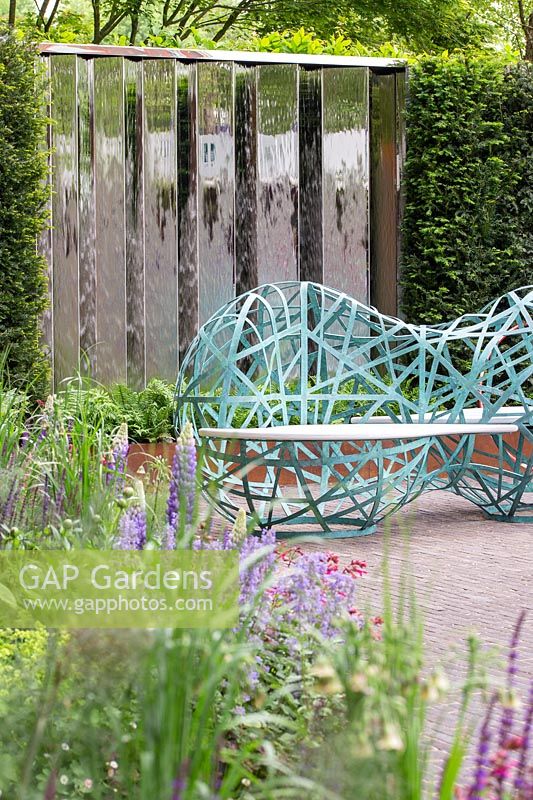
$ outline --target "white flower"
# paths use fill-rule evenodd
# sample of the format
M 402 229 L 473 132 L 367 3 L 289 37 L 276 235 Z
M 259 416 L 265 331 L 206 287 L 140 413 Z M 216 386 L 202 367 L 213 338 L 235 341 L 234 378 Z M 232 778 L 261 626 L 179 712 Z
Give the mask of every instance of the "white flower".
M 66 774 L 62 774 L 59 779 L 60 784 L 64 786 L 68 784 L 69 780 L 67 775 Z
M 399 730 L 396 725 L 389 723 L 385 725 L 385 732 L 383 737 L 378 741 L 377 745 L 379 749 L 389 751 L 403 751 L 404 747 L 404 743 Z
M 67 751 L 69 751 L 70 748 L 68 744 L 69 743 L 63 742 L 61 745 L 62 750 Z
M 93 783 L 92 779 L 88 778 L 86 778 L 83 783 L 83 785 L 84 789 L 91 790 L 93 787 Z
M 113 760 L 109 762 L 109 765 L 111 769 L 116 770 L 118 769 L 118 763 L 114 760 Z

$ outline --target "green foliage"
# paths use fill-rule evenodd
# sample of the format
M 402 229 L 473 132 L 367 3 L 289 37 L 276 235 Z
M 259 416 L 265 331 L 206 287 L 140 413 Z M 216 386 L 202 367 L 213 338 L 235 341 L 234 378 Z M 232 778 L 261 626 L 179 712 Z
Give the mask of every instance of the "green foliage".
M 99 385 L 73 379 L 56 395 L 56 406 L 76 419 L 83 413 L 87 418 L 88 424 L 100 429 L 108 435 L 124 422 L 128 424 L 128 432 L 131 440 L 145 442 L 155 442 L 173 439 L 173 401 L 174 387 L 162 380 L 152 379 L 144 390 L 137 392 L 120 383 L 107 388 Z
M 510 63 L 507 57 L 477 57 L 445 56 L 438 58 L 425 58 L 412 70 L 407 115 L 408 144 L 405 177 L 406 206 L 403 228 L 403 262 L 402 266 L 403 312 L 410 322 L 437 323 L 476 310 L 507 291 L 532 282 L 533 268 L 533 71 L 532 65 Z
M 42 148 L 45 137 L 46 120 L 43 113 L 40 89 L 40 77 L 35 68 L 35 49 L 25 41 L 0 28 L 0 267 L 1 271 L 0 306 L 0 350 L 7 351 L 6 366 L 14 383 L 30 380 L 36 395 L 44 392 L 48 377 L 48 365 L 41 351 L 39 325 L 46 302 L 45 263 L 36 251 L 36 240 L 45 225 L 44 207 L 46 198 L 46 190 L 43 183 L 47 167 L 46 154 Z
M 318 37 L 314 31 L 306 31 L 303 27 L 295 31 L 287 30 L 279 32 L 273 32 L 260 37 L 253 37 L 247 49 L 268 52 L 278 52 L 299 54 L 347 56 L 376 56 L 404 58 L 405 50 L 391 43 L 384 43 L 377 46 L 369 46 L 353 41 L 342 34 L 332 35 L 324 40 Z

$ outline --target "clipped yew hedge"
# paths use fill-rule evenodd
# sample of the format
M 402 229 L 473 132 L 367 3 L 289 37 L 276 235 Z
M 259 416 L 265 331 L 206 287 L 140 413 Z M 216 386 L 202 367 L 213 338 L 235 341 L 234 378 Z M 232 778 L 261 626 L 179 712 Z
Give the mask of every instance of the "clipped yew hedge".
M 507 64 L 501 59 L 490 57 L 454 57 L 425 58 L 412 69 L 407 114 L 407 158 L 405 172 L 406 205 L 403 227 L 402 290 L 402 312 L 410 322 L 435 323 L 452 319 L 460 314 L 481 309 L 487 302 L 513 288 L 533 283 L 533 64 Z
M 46 389 L 49 371 L 48 361 L 43 355 L 40 344 L 40 322 L 46 302 L 45 263 L 36 251 L 36 241 L 45 224 L 45 192 L 46 157 L 41 145 L 46 141 L 45 130 L 46 122 L 42 109 L 42 85 L 36 65 L 36 48 L 7 30 L 0 28 L 0 357 L 5 357 L 9 377 L 13 383 L 30 383 L 34 394 L 42 394 Z

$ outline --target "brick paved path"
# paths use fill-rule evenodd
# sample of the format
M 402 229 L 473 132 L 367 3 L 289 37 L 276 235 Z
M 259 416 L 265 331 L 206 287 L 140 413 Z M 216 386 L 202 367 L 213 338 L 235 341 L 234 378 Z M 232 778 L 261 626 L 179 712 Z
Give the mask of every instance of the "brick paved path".
M 531 609 L 533 579 L 533 524 L 506 524 L 487 520 L 472 504 L 449 492 L 435 491 L 426 494 L 391 518 L 389 544 L 389 560 L 391 576 L 396 578 L 408 560 L 415 581 L 419 606 L 425 618 L 426 655 L 428 666 L 444 662 L 453 683 L 464 674 L 466 638 L 471 631 L 477 632 L 487 648 L 494 646 L 505 652 L 515 620 L 522 608 Z M 343 560 L 354 558 L 367 560 L 369 574 L 360 583 L 360 608 L 369 600 L 377 612 L 381 606 L 381 578 L 380 571 L 385 545 L 384 525 L 380 524 L 377 534 L 352 539 L 328 540 L 304 545 L 310 549 L 328 549 L 340 554 Z M 520 652 L 519 688 L 525 699 L 528 681 L 533 674 L 533 614 L 531 610 L 523 630 Z M 434 742 L 435 751 L 446 750 L 451 739 L 454 716 L 458 703 L 452 696 L 445 708 L 438 711 L 442 716 Z M 491 659 L 488 671 L 495 678 L 503 678 L 502 662 L 495 656 Z M 481 704 L 475 703 L 472 708 L 472 720 L 478 721 L 482 712 Z M 409 551 L 407 555 L 405 539 L 398 529 L 398 520 L 408 533 Z

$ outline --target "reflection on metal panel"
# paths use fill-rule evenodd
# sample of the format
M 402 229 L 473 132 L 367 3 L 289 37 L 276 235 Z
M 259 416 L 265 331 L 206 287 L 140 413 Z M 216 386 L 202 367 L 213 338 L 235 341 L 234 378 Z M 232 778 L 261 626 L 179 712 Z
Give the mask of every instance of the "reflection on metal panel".
M 80 56 L 53 54 L 47 58 L 52 90 L 51 230 L 43 233 L 39 245 L 49 264 L 52 306 L 43 319 L 43 335 L 55 357 L 55 384 L 78 369 L 80 347 L 89 354 L 92 374 L 104 383 L 127 379 L 131 387 L 140 388 L 153 376 L 174 379 L 178 361 L 204 321 L 228 299 L 263 282 L 300 279 L 323 282 L 366 301 L 368 288 L 368 250 L 371 254 L 372 300 L 380 309 L 396 314 L 396 277 L 399 248 L 398 219 L 402 211 L 401 176 L 405 146 L 403 110 L 406 76 L 401 68 L 362 64 L 328 66 L 314 62 L 284 63 L 231 60 L 196 60 L 176 51 L 157 58 L 97 50 Z M 368 76 L 372 94 L 369 134 Z M 370 216 L 371 248 L 367 245 Z M 368 213 L 369 180 L 371 207 Z
M 178 63 L 176 76 L 177 86 L 178 163 L 178 241 L 179 261 L 178 300 L 179 352 L 181 357 L 193 339 L 198 329 L 198 192 L 196 66 L 192 64 L 184 64 Z
M 52 134 L 51 127 L 48 125 L 46 140 L 41 144 L 47 155 L 47 162 L 46 188 L 47 192 L 46 203 L 46 224 L 39 238 L 38 249 L 46 264 L 47 290 L 47 306 L 43 314 L 41 324 L 41 333 L 44 351 L 50 360 L 51 374 L 54 374 L 53 347 L 53 277 L 52 266 L 53 262 L 52 239 L 52 192 L 51 177 L 52 153 L 51 149 L 52 143 L 51 138 Z M 50 59 L 46 59 L 44 66 L 44 73 L 43 77 L 46 82 L 46 88 L 43 99 L 43 113 L 48 119 L 51 115 L 50 78 Z
M 78 212 L 79 226 L 79 296 L 80 318 L 80 351 L 82 371 L 96 377 L 97 343 L 96 274 L 96 234 L 94 168 L 94 152 L 95 142 L 94 119 L 94 61 L 79 58 L 77 62 L 78 134 L 78 180 L 79 202 Z
M 76 69 L 76 56 L 58 56 L 53 57 L 51 68 L 52 116 L 55 121 L 52 134 L 54 151 L 53 192 L 52 208 L 53 218 L 53 251 L 54 353 L 55 385 L 65 378 L 73 374 L 79 363 L 79 305 L 78 282 L 78 207 L 77 166 Z
M 235 212 L 235 233 L 236 295 L 258 286 L 257 258 L 257 118 L 256 67 L 236 65 L 235 70 Z
M 300 279 L 323 283 L 323 212 L 322 193 L 323 189 L 322 170 L 322 69 L 301 69 L 299 80 L 299 266 Z
M 398 203 L 396 186 L 397 164 L 396 141 L 396 118 L 395 77 L 394 73 L 384 74 L 372 74 L 371 164 L 371 273 L 372 277 L 371 294 L 372 303 L 383 313 L 395 315 L 397 310 L 397 241 Z
M 96 257 L 97 272 L 96 289 L 97 324 L 97 379 L 105 383 L 126 381 L 126 298 L 124 194 L 124 155 L 123 151 L 124 135 L 123 126 L 124 90 L 123 59 L 111 58 L 97 60 L 94 65 L 95 78 L 94 95 L 95 137 Z
M 199 255 L 199 320 L 201 325 L 226 301 L 234 297 L 234 147 L 233 124 L 233 65 L 222 63 L 197 63 L 198 161 Z
M 341 68 L 323 69 L 323 221 L 324 261 L 323 280 L 326 285 L 345 292 L 365 303 L 368 299 L 368 199 L 369 177 L 368 154 L 368 72 L 365 68 L 349 69 Z
M 155 376 L 171 380 L 175 377 L 177 366 L 178 331 L 177 326 L 177 247 L 176 224 L 176 119 L 175 96 L 175 62 L 170 60 L 144 60 L 144 91 L 145 107 L 144 158 L 145 246 L 145 312 L 146 380 Z
M 258 68 L 257 89 L 257 128 L 258 144 L 257 186 L 258 198 L 257 221 L 257 259 L 258 283 L 298 279 L 298 68 L 293 65 L 265 65 Z
M 145 341 L 144 254 L 143 160 L 143 72 L 141 63 L 125 59 L 124 63 L 125 75 L 125 119 L 125 242 L 126 264 L 126 317 L 127 339 L 127 370 L 128 386 L 138 390 L 145 386 Z
M 399 265 L 401 259 L 402 245 L 402 234 L 401 222 L 404 213 L 405 199 L 403 185 L 403 177 L 406 154 L 406 127 L 405 112 L 407 76 L 406 71 L 398 71 L 395 76 L 396 82 L 396 139 L 397 161 L 397 180 L 396 187 L 398 195 L 397 222 L 397 264 Z M 401 309 L 401 286 L 398 280 L 397 291 L 397 308 Z

